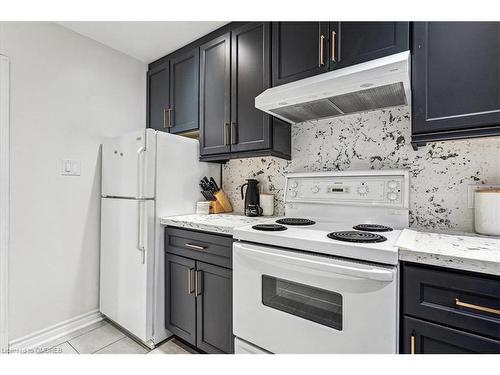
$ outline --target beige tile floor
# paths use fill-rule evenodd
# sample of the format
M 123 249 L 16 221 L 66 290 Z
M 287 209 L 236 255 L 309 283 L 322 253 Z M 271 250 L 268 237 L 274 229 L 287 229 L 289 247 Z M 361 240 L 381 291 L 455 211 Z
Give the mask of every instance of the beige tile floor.
M 58 354 L 193 354 L 197 352 L 175 339 L 168 340 L 152 350 L 138 343 L 114 325 L 107 321 L 102 321 L 92 326 L 82 330 L 70 336 L 62 338 L 48 346 L 47 353 Z

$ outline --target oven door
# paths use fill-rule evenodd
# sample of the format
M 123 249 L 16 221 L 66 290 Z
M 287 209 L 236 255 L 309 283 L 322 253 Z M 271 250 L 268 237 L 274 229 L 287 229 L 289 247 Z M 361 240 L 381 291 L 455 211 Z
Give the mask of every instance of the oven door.
M 347 260 L 239 242 L 233 244 L 233 313 L 234 335 L 274 353 L 397 353 L 397 268 Z

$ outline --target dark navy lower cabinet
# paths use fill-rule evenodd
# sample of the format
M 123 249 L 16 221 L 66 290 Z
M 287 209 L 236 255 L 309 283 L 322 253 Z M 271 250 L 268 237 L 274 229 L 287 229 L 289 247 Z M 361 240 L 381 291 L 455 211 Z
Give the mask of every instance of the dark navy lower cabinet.
M 234 352 L 234 337 L 232 331 L 232 237 L 203 232 L 170 227 L 166 227 L 165 232 L 165 327 L 178 337 L 205 353 L 221 354 Z
M 470 353 L 500 353 L 500 277 L 409 263 L 403 263 L 402 268 L 401 309 L 402 313 L 401 324 L 401 342 L 400 349 L 402 353 L 413 354 L 447 354 Z

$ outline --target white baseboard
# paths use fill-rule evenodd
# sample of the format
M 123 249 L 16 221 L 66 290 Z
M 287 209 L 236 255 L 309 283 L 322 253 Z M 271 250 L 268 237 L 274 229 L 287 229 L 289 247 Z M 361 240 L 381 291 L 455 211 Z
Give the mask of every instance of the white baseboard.
M 42 345 L 56 340 L 59 338 L 103 320 L 103 315 L 97 310 L 95 310 L 90 312 L 73 318 L 25 336 L 14 340 L 9 343 L 9 350 L 13 352 L 23 350 L 33 349 L 42 346 Z

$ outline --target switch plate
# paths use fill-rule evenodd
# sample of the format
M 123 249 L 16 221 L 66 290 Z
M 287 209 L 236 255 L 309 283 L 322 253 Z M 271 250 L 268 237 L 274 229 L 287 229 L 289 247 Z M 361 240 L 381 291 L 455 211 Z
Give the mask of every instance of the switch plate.
M 500 188 L 500 184 L 480 184 L 476 185 L 468 185 L 468 189 L 467 193 L 468 195 L 467 200 L 468 208 L 470 209 L 474 208 L 474 191 L 480 189 L 498 189 Z
M 62 159 L 61 168 L 61 174 L 64 176 L 80 176 L 81 174 L 81 162 L 80 160 L 70 159 Z

